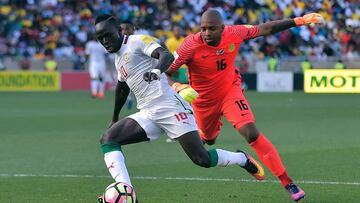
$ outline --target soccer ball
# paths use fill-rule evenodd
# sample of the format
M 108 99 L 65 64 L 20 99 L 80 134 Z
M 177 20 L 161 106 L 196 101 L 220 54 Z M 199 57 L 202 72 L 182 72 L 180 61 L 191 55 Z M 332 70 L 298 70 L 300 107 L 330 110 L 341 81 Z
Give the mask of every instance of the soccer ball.
M 117 182 L 110 184 L 105 190 L 103 202 L 104 203 L 135 203 L 138 201 L 137 200 L 136 194 L 133 188 L 125 183 L 119 182 Z

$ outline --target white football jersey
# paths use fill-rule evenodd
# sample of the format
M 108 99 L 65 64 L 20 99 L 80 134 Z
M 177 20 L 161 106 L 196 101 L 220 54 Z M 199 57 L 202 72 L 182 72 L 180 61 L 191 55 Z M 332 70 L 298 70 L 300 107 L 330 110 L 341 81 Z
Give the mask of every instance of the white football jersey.
M 156 42 L 156 38 L 146 35 L 129 35 L 124 37 L 120 50 L 115 55 L 115 65 L 118 75 L 118 80 L 127 83 L 127 84 L 136 97 L 138 110 L 139 109 L 152 106 L 158 102 L 155 101 L 172 98 L 174 94 L 174 92 L 169 85 L 165 73 L 161 74 L 160 80 L 151 81 L 150 83 L 146 82 L 143 78 L 144 73 L 151 71 L 158 62 L 158 60 L 151 57 L 151 53 L 157 48 L 162 46 Z
M 89 54 L 89 65 L 92 66 L 101 66 L 105 67 L 106 63 L 106 60 L 105 55 L 107 52 L 105 48 L 98 42 L 93 40 L 90 41 L 86 43 L 85 52 L 88 56 Z

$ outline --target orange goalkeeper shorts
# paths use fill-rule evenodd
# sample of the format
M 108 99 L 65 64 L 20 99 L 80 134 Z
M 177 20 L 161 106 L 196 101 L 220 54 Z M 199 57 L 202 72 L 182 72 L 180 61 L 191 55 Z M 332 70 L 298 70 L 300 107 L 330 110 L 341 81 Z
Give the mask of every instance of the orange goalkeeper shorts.
M 234 83 L 232 87 L 228 92 L 225 97 L 221 97 L 216 101 L 205 101 L 201 99 L 197 99 L 192 104 L 196 121 L 199 128 L 200 133 L 200 137 L 204 140 L 209 141 L 215 140 L 219 134 L 221 129 L 222 123 L 222 115 L 232 124 L 234 128 L 239 129 L 244 125 L 248 123 L 255 122 L 255 119 L 249 104 L 240 86 L 242 82 L 238 81 L 239 82 Z

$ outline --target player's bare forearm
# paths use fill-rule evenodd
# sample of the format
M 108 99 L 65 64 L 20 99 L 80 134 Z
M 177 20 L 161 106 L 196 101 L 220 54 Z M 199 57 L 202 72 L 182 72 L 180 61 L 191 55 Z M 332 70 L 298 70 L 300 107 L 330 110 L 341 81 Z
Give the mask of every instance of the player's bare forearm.
M 169 67 L 173 61 L 174 60 L 174 56 L 166 49 L 162 47 L 158 47 L 160 48 L 155 49 L 151 56 L 154 58 L 156 58 L 159 60 L 157 65 L 153 68 L 155 69 L 159 69 L 161 72 L 162 73 L 166 71 Z
M 168 80 L 169 85 L 171 86 L 177 81 L 174 81 L 171 77 L 172 75 L 175 71 L 172 69 L 170 68 L 165 72 Z
M 259 30 L 259 35 L 267 35 L 276 33 L 296 26 L 300 26 L 309 24 L 313 23 L 314 24 L 321 24 L 325 23 L 325 21 L 322 15 L 317 13 L 310 13 L 303 16 L 294 18 L 295 19 L 289 19 L 272 21 L 262 24 L 258 26 Z
M 167 74 L 166 74 L 168 81 L 169 85 L 171 86 L 177 81 L 174 81 L 171 77 L 171 75 Z
M 129 94 L 130 90 L 128 86 L 125 82 L 119 82 L 119 80 L 116 86 L 115 93 L 115 102 L 113 114 L 112 121 L 114 122 L 118 121 L 119 115 L 120 112 L 122 108 L 126 101 L 127 97 Z
M 273 34 L 296 26 L 295 21 L 292 19 L 287 19 L 283 20 L 277 20 L 268 22 L 261 24 L 258 26 L 259 30 L 259 34 L 260 36 Z

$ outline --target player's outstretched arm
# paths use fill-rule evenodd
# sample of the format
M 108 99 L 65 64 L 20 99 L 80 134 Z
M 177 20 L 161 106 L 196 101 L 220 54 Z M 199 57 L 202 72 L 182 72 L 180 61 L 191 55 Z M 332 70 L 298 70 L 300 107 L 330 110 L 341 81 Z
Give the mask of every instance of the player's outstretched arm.
M 119 120 L 119 114 L 122 108 L 125 103 L 130 91 L 130 90 L 128 86 L 125 82 L 122 82 L 118 81 L 116 86 L 115 93 L 115 102 L 113 114 L 112 120 L 109 125 L 108 127 L 110 127 Z
M 259 34 L 260 36 L 273 34 L 296 26 L 300 26 L 310 24 L 312 23 L 317 24 L 321 24 L 325 22 L 323 17 L 320 14 L 316 13 L 311 13 L 303 16 L 292 19 L 288 19 L 272 21 L 264 23 L 259 25 Z

